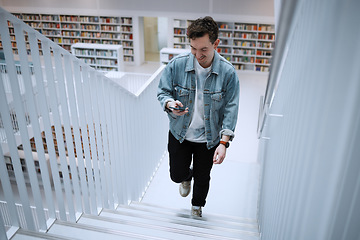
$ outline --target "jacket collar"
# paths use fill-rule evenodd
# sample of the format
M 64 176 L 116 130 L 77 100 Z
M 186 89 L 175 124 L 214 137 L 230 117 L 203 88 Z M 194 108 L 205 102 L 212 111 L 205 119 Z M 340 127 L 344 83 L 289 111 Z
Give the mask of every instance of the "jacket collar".
M 212 64 L 212 70 L 211 70 L 214 74 L 218 75 L 220 71 L 220 56 L 214 49 L 214 58 Z M 185 70 L 186 72 L 195 71 L 194 62 L 194 56 L 190 51 L 189 56 L 186 66 Z

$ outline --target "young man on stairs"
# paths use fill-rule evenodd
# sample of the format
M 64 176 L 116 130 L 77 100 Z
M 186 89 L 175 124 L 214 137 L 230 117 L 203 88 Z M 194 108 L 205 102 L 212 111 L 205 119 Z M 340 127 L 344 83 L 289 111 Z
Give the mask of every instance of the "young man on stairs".
M 218 54 L 216 50 L 219 44 L 217 23 L 210 17 L 196 19 L 188 28 L 187 35 L 190 41 L 191 53 L 180 55 L 171 60 L 165 69 L 160 80 L 157 97 L 162 107 L 168 114 L 170 125 L 168 144 L 170 172 L 170 176 L 173 181 L 180 184 L 179 189 L 180 195 L 184 197 L 188 196 L 191 190 L 191 181 L 194 179 L 192 201 L 192 216 L 202 217 L 202 209 L 205 205 L 210 183 L 210 174 L 213 164 L 221 164 L 226 156 L 226 149 L 233 138 L 237 120 L 239 101 L 239 81 L 235 70 L 232 64 Z

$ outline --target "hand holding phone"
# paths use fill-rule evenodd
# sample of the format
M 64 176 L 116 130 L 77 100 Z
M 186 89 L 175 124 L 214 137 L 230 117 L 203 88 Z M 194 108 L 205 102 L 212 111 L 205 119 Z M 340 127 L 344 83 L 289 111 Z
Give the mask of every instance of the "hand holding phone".
M 178 115 L 176 116 L 181 116 L 187 113 L 188 113 L 188 108 L 184 106 L 183 105 L 179 100 L 175 100 L 177 101 L 168 102 L 167 104 L 167 108 L 171 109 L 173 114 Z
M 174 107 L 170 106 L 169 108 L 174 110 L 185 111 L 186 108 L 184 107 L 179 107 L 181 106 Z

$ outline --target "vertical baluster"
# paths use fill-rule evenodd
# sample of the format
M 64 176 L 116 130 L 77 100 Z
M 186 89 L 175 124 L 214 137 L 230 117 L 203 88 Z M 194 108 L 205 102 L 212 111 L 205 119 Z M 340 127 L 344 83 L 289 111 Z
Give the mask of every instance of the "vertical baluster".
M 39 116 L 35 108 L 35 102 L 33 96 L 34 95 L 33 90 L 32 81 L 29 69 L 29 64 L 27 58 L 27 53 L 24 38 L 23 30 L 20 24 L 14 24 L 15 36 L 16 36 L 21 65 L 21 72 L 23 77 L 24 85 L 26 90 L 25 93 L 27 106 L 31 121 L 31 126 L 33 130 L 40 169 L 41 169 L 41 173 L 42 181 L 44 186 L 45 194 L 47 202 L 50 206 L 49 209 L 53 210 L 51 207 L 53 200 L 51 188 L 49 178 L 49 173 L 47 168 L 47 164 L 45 159 L 45 155 L 39 123 Z M 36 206 L 37 218 L 39 222 L 40 230 L 45 231 L 47 230 L 46 219 L 43 210 L 43 206 L 40 191 L 36 186 L 36 191 L 34 197 Z M 35 183 L 38 187 L 38 180 L 36 174 L 31 174 L 35 179 L 34 185 Z M 41 204 L 36 204 L 36 202 L 41 202 Z
M 7 165 L 6 167 L 3 151 L 1 146 L 0 149 L 0 178 L 2 186 L 3 192 L 6 193 L 4 196 L 7 203 L 7 208 L 10 214 L 9 213 L 11 224 L 11 226 L 17 228 L 20 226 L 16 208 L 14 195 L 7 170 Z M 5 226 L 4 225 L 3 220 L 0 210 L 0 228 Z M 3 101 L 3 97 L 0 97 L 0 101 L 4 103 L 7 101 Z M 2 88 L 2 82 L 0 82 L 0 88 Z M 5 227 L 3 230 L 5 234 L 4 234 L 6 237 Z M 3 229 L 0 229 L 0 237 L 2 232 L 1 230 Z M 0 96 L 2 93 L 2 91 L 0 91 Z M 1 75 L 0 78 L 1 80 Z M 4 96 L 6 95 L 1 95 Z
M 39 125 L 39 116 L 42 115 L 42 121 L 44 122 L 45 115 L 49 115 L 47 111 L 43 111 L 43 114 L 40 113 L 36 114 L 34 94 L 30 79 L 24 79 L 26 88 L 28 93 L 32 90 L 32 96 L 27 95 L 27 99 L 28 105 L 32 126 L 34 130 L 36 148 L 38 153 L 40 166 L 40 170 L 44 187 L 45 194 L 49 217 L 52 221 L 56 218 L 55 213 L 54 201 L 52 192 L 51 183 L 49 176 L 49 171 L 47 162 L 45 158 L 45 154 L 44 147 L 41 134 L 41 129 Z M 39 57 L 39 51 L 37 43 L 37 39 L 35 37 L 35 33 L 28 33 L 29 40 L 30 44 L 32 61 L 34 68 L 36 81 L 37 91 L 38 95 L 41 95 L 40 91 L 44 92 L 43 87 L 43 82 L 40 62 Z M 27 61 L 28 60 L 24 59 L 25 65 L 25 69 L 21 70 L 24 72 L 28 71 L 26 66 L 28 65 Z M 46 101 L 42 102 L 38 101 L 39 105 L 46 104 Z M 47 107 L 39 107 L 39 111 L 46 108 Z M 48 223 L 48 228 L 50 225 L 52 223 Z
M 97 86 L 99 109 L 99 113 L 101 125 L 102 138 L 104 157 L 104 173 L 106 177 L 106 181 L 108 192 L 107 190 L 108 198 L 108 205 L 112 210 L 114 207 L 114 197 L 115 189 L 113 188 L 110 168 L 112 167 L 112 163 L 110 158 L 108 142 L 109 142 L 108 132 L 110 126 L 108 119 L 106 115 L 106 111 L 110 106 L 105 103 L 104 99 L 109 93 L 103 91 L 110 82 L 105 78 L 103 74 L 98 74 L 96 79 L 97 81 Z
M 88 68 L 79 65 L 79 62 L 74 62 L 75 82 L 75 88 L 77 92 L 78 107 L 80 120 L 80 125 L 84 151 L 85 155 L 86 169 L 87 180 L 89 187 L 91 210 L 91 214 L 98 214 L 97 207 L 96 197 L 95 190 L 95 185 L 93 175 L 93 171 L 92 162 L 90 154 L 90 145 L 88 136 L 88 129 L 89 117 L 86 116 L 86 108 L 85 101 L 88 105 L 87 99 L 85 96 L 84 92 L 86 92 L 84 85 L 81 81 L 82 79 L 83 81 L 87 80 Z M 80 72 L 80 67 L 82 71 Z
M 90 80 L 93 76 L 93 69 L 90 69 L 90 71 L 86 73 L 83 77 L 84 93 L 84 98 L 86 103 L 87 103 L 85 107 L 90 141 L 90 145 L 91 151 L 93 172 L 91 176 L 95 178 L 95 187 L 97 203 L 97 212 L 100 212 L 102 208 L 101 187 L 101 181 L 99 173 L 99 164 L 98 155 L 95 136 L 95 130 L 94 125 L 92 105 L 93 105 L 92 100 L 91 102 Z M 90 72 L 90 77 L 89 75 Z M 96 136 L 99 137 L 101 136 Z
M 61 117 L 59 112 L 59 108 L 56 89 L 51 56 L 50 47 L 51 41 L 43 41 L 42 48 L 44 56 L 45 67 L 46 71 L 46 77 L 48 85 L 49 95 L 52 117 L 54 124 L 57 143 L 59 154 L 60 163 L 60 167 L 62 174 L 64 187 L 69 214 L 69 219 L 74 222 L 76 221 L 75 216 L 74 203 L 73 201 L 72 188 L 70 183 L 68 167 L 67 158 L 65 150 L 61 120 Z M 67 220 L 65 213 L 60 212 L 61 220 Z
M 106 126 L 103 126 L 104 123 L 99 120 L 100 111 L 98 110 L 104 107 L 100 105 L 99 99 L 101 98 L 100 91 L 99 87 L 97 83 L 98 79 L 98 73 L 94 71 L 91 72 L 90 85 L 91 101 L 93 109 L 93 114 L 92 114 L 94 122 L 95 127 L 94 131 L 96 136 L 95 141 L 97 148 L 98 155 L 99 177 L 101 185 L 102 194 L 101 195 L 102 197 L 103 207 L 108 208 L 108 198 L 107 191 L 109 190 L 107 184 L 107 177 L 105 172 L 104 167 L 104 160 L 103 143 L 104 136 L 101 130 Z
M 112 93 L 110 101 L 112 102 L 112 120 L 114 128 L 114 133 L 113 135 L 115 140 L 114 143 L 114 156 L 117 166 L 116 174 L 117 180 L 117 185 L 119 201 L 123 204 L 127 203 L 127 199 L 126 197 L 127 193 L 126 182 L 126 178 L 124 168 L 124 157 L 125 153 L 124 146 L 122 139 L 122 126 L 123 122 L 121 118 L 121 114 L 123 111 L 122 105 L 120 101 L 121 90 L 117 85 L 111 88 Z
M 28 196 L 19 156 L 18 155 L 17 144 L 13 132 L 13 128 L 11 123 L 9 107 L 8 108 L 5 92 L 3 88 L 3 84 L 1 83 L 1 95 L 3 98 L 1 101 L 1 115 L 4 124 L 11 156 L 13 164 L 20 197 L 24 208 L 24 213 L 28 229 L 32 230 L 36 230 L 34 220 L 30 208 L 30 204 Z M 0 33 L 6 61 L 8 74 L 10 81 L 14 100 L 18 110 L 17 112 L 18 120 L 21 126 L 22 133 L 26 131 L 22 137 L 27 142 L 23 142 L 26 148 L 27 152 L 27 161 L 30 167 L 32 158 L 30 146 L 28 137 L 25 119 L 25 113 L 22 111 L 23 107 L 20 101 L 21 99 L 19 89 L 17 76 L 13 56 L 7 21 L 5 17 L 5 13 L 1 12 L 0 15 Z M 30 148 L 30 154 L 28 153 Z
M 114 208 L 116 208 L 120 201 L 118 187 L 117 187 L 120 183 L 117 178 L 117 175 L 120 173 L 117 171 L 118 167 L 117 155 L 115 152 L 117 130 L 117 126 L 113 119 L 115 117 L 115 113 L 112 109 L 116 102 L 111 101 L 113 94 L 114 83 L 111 81 L 107 81 L 104 85 L 104 104 L 106 116 L 107 124 L 108 144 L 109 154 L 107 167 L 108 169 L 108 176 L 112 177 L 108 179 L 111 181 L 112 191 L 112 195 L 114 199 Z
M 57 204 L 60 212 L 61 219 L 66 220 L 64 200 L 60 180 L 58 169 L 57 160 L 53 138 L 51 126 L 50 114 L 47 101 L 45 90 L 44 80 L 39 56 L 38 41 L 34 33 L 29 33 L 29 38 L 30 46 L 32 50 L 32 57 L 33 65 L 35 70 L 35 74 L 37 90 L 37 101 L 39 105 L 39 109 L 41 113 L 43 123 L 48 153 L 50 158 L 49 159 L 51 171 L 52 179 L 54 185 Z M 54 201 L 52 204 L 48 203 L 49 215 L 50 219 L 56 219 Z M 40 171 L 43 173 L 43 170 Z
M 128 204 L 132 199 L 132 188 L 129 183 L 135 188 L 135 182 L 132 181 L 132 176 L 133 176 L 132 172 L 133 168 L 132 163 L 134 161 L 130 161 L 131 157 L 130 152 L 131 151 L 128 146 L 127 143 L 132 141 L 131 137 L 128 138 L 128 135 L 132 132 L 131 123 L 132 120 L 129 112 L 130 104 L 128 97 L 128 93 L 121 88 L 121 94 L 118 95 L 118 101 L 121 105 L 120 110 L 122 110 L 118 112 L 119 118 L 121 121 L 121 136 L 119 140 L 123 147 L 123 154 L 121 155 L 122 171 L 124 178 L 125 187 L 124 191 L 126 192 L 126 197 L 125 199 Z
M 71 119 L 76 147 L 77 161 L 77 166 L 80 177 L 82 199 L 84 203 L 84 210 L 86 213 L 90 213 L 89 193 L 88 190 L 86 179 L 83 150 L 82 148 L 80 134 L 79 118 L 79 114 L 77 111 L 77 106 L 79 106 L 79 100 L 76 101 L 75 97 L 78 96 L 74 90 L 74 78 L 79 78 L 80 80 L 80 75 L 78 65 L 74 66 L 74 76 L 72 69 L 72 59 L 69 54 L 64 56 L 64 61 L 66 72 L 66 85 L 68 90 L 68 94 L 69 100 L 68 98 Z
M 137 156 L 138 150 L 136 149 L 134 144 L 130 145 L 126 144 L 128 145 L 126 145 L 129 150 L 129 155 L 130 157 L 126 159 L 129 165 L 128 165 L 127 169 L 131 169 L 130 174 L 131 174 L 129 180 L 135 185 L 130 189 L 131 193 L 131 200 L 133 200 L 138 201 L 139 183 L 139 173 L 142 171 L 138 169 L 139 167 Z M 128 127 L 129 125 L 129 129 L 127 134 L 128 142 L 133 143 L 137 141 L 136 137 L 137 135 L 136 123 L 138 122 L 135 116 L 136 112 L 136 105 L 134 99 L 131 99 L 132 95 L 129 93 L 126 94 L 126 99 L 127 115 L 124 116 L 129 116 L 129 120 L 127 124 Z
M 55 63 L 56 76 L 59 95 L 59 101 L 61 105 L 61 111 L 65 136 L 68 158 L 67 156 L 69 167 L 70 165 L 71 178 L 70 185 L 65 187 L 71 188 L 71 181 L 74 192 L 76 212 L 75 211 L 76 216 L 72 216 L 77 219 L 81 216 L 82 210 L 82 204 L 80 191 L 79 184 L 79 179 L 77 169 L 77 161 L 75 158 L 74 149 L 74 145 L 72 135 L 70 120 L 69 116 L 68 99 L 65 88 L 65 82 L 63 73 L 64 69 L 62 62 L 62 59 L 60 53 L 60 49 L 54 47 L 53 51 Z M 71 67 L 65 70 L 69 72 L 71 74 Z M 71 211 L 68 213 L 71 214 Z
M 139 202 L 145 191 L 145 189 L 148 183 L 150 174 L 149 176 L 150 171 L 149 166 L 152 160 L 151 157 L 151 153 L 147 151 L 147 146 L 149 145 L 146 140 L 148 139 L 145 137 L 141 138 L 140 142 L 143 149 L 142 151 L 138 151 L 139 166 L 143 166 L 145 167 L 141 169 L 142 172 L 139 177 L 140 177 L 141 181 L 139 191 Z M 151 137 L 151 135 L 149 135 L 149 129 L 146 128 L 146 123 L 144 122 L 151 120 L 151 118 L 144 118 L 144 116 L 149 116 L 147 112 L 149 108 L 150 110 L 151 105 L 151 101 L 149 101 L 146 105 L 141 103 L 147 101 L 144 97 L 145 94 L 141 94 L 141 95 L 136 97 L 137 105 L 137 115 L 136 117 L 138 124 L 136 127 L 137 131 L 138 131 L 146 136 Z M 144 154 L 147 153 L 147 156 Z
M 5 226 L 2 215 L 1 210 L 0 212 L 0 240 L 8 240 L 7 233 L 5 227 Z

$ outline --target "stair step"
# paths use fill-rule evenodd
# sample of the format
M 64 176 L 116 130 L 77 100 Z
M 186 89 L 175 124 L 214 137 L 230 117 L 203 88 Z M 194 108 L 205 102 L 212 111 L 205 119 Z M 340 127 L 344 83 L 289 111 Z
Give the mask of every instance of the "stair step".
M 192 217 L 186 214 L 170 215 L 171 214 L 154 213 L 145 211 L 137 210 L 126 208 L 119 208 L 116 210 L 108 210 L 104 209 L 99 216 L 109 217 L 117 219 L 134 221 L 147 222 L 157 222 L 157 223 L 165 226 L 170 224 L 175 225 L 179 225 L 183 227 L 189 226 L 198 229 L 202 229 L 207 232 L 210 231 L 218 231 L 222 232 L 226 231 L 231 233 L 239 233 L 247 235 L 255 236 L 259 236 L 258 227 L 256 224 L 245 224 L 241 223 L 233 224 L 228 224 L 224 222 L 207 221 L 206 219 Z
M 195 219 L 199 224 L 204 223 L 202 224 L 210 225 L 219 226 L 219 224 L 224 227 L 235 229 L 239 229 L 253 232 L 258 233 L 258 224 L 257 220 L 252 219 L 240 218 L 230 216 L 213 214 L 209 214 L 203 210 L 203 218 L 192 217 L 190 209 L 180 209 L 164 208 L 164 207 L 136 202 L 132 202 L 130 205 L 120 206 L 115 210 L 123 213 L 129 213 L 142 214 L 148 216 L 162 216 L 166 215 L 173 218 L 178 218 L 180 217 L 182 221 L 187 221 L 194 222 Z
M 217 224 L 208 224 L 207 222 L 200 219 L 177 217 L 170 217 L 166 215 L 164 216 L 152 214 L 150 215 L 143 214 L 140 212 L 134 212 L 128 211 L 124 213 L 116 210 L 104 210 L 99 216 L 110 219 L 109 221 L 126 221 L 131 222 L 135 224 L 147 224 L 156 225 L 155 228 L 162 228 L 167 229 L 174 232 L 182 232 L 186 231 L 190 234 L 194 233 L 199 235 L 204 234 L 210 234 L 216 236 L 227 237 L 231 238 L 252 239 L 258 239 L 259 235 L 257 229 L 253 231 L 249 231 L 233 227 L 229 228 L 225 226 Z
M 44 240 L 42 239 L 51 240 L 79 240 L 79 239 L 71 237 L 65 237 L 58 235 L 47 233 L 45 233 L 30 231 L 22 229 L 19 229 L 16 233 L 11 239 L 12 240 Z
M 84 224 L 91 226 L 101 226 L 108 229 L 117 229 L 121 231 L 127 231 L 133 233 L 139 233 L 149 236 L 157 237 L 158 236 L 162 236 L 167 239 L 179 240 L 188 239 L 210 239 L 233 240 L 237 239 L 250 240 L 255 240 L 259 238 L 254 236 L 249 236 L 238 233 L 234 233 L 215 231 L 210 231 L 207 229 L 203 229 L 187 226 L 170 223 L 166 224 L 162 222 L 144 220 L 146 221 L 140 221 L 138 217 L 137 221 L 127 219 L 125 220 L 118 218 L 98 216 L 88 215 L 84 215 L 79 219 L 79 223 Z
M 137 232 L 133 233 L 126 230 L 125 231 L 117 229 L 106 228 L 103 226 L 95 226 L 86 224 L 66 222 L 57 220 L 49 230 L 48 232 L 52 234 L 56 234 L 65 237 L 73 237 L 79 240 L 100 240 L 98 239 L 107 240 L 132 240 L 136 239 L 149 240 L 169 240 L 166 238 L 160 237 L 161 235 L 157 237 L 149 236 L 142 233 L 142 229 L 139 228 Z

